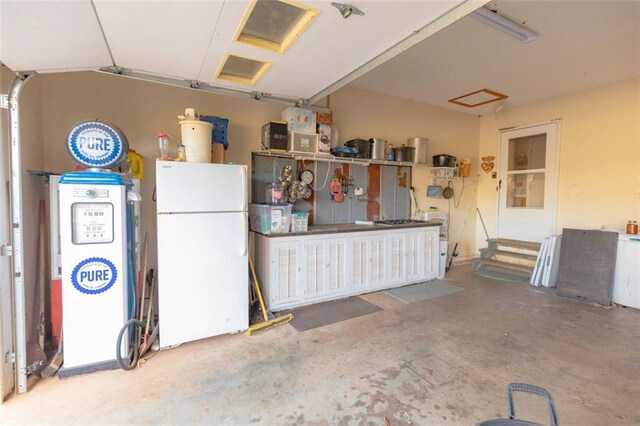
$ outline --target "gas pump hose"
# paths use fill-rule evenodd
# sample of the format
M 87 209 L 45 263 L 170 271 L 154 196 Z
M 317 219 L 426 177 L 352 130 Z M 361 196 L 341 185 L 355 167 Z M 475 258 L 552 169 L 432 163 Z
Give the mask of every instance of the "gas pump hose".
M 135 368 L 138 362 L 139 352 L 139 341 L 134 342 L 133 347 L 133 359 L 129 362 L 125 362 L 121 355 L 121 350 L 122 340 L 125 332 L 128 328 L 132 326 L 136 326 L 143 330 L 144 330 L 145 326 L 143 322 L 137 319 L 133 318 L 126 322 L 121 329 L 118 335 L 116 347 L 116 358 L 118 363 L 122 369 L 127 371 L 131 370 Z M 137 335 L 137 329 L 136 332 Z

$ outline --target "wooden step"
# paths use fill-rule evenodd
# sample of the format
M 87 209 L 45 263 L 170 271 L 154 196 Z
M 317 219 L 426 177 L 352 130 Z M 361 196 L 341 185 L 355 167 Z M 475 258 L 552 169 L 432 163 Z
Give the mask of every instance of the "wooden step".
M 526 274 L 522 273 L 488 268 L 480 269 L 475 271 L 476 274 L 483 277 L 505 281 L 516 282 L 528 282 L 530 279 L 530 274 Z
M 523 249 L 534 251 L 539 251 L 542 244 L 535 242 L 524 241 L 501 238 L 491 238 L 486 241 L 491 245 L 498 246 L 502 246 Z
M 478 269 L 482 265 L 488 266 L 497 267 L 504 269 L 512 270 L 530 274 L 532 273 L 534 266 L 519 265 L 507 262 L 490 259 L 480 258 L 474 260 L 473 263 L 474 269 Z
M 480 251 L 482 254 L 503 256 L 520 259 L 527 260 L 535 262 L 537 259 L 537 255 L 502 250 L 489 248 L 481 248 Z

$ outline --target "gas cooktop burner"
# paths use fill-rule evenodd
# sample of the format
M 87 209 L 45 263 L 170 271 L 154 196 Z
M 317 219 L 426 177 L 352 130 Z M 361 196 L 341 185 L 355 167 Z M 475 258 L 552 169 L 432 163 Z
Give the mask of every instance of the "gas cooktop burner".
M 375 224 L 384 225 L 399 225 L 417 223 L 423 223 L 424 221 L 412 219 L 399 219 L 395 220 L 390 220 L 374 221 Z

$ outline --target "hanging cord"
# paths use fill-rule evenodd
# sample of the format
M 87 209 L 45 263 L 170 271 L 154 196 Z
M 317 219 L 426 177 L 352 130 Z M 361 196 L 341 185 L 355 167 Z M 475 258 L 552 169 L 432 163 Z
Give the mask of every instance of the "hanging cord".
M 376 199 L 372 199 L 366 198 L 364 197 L 368 197 L 368 177 L 365 181 L 364 187 L 365 191 L 362 195 L 356 196 L 356 198 L 358 201 L 367 202 L 377 202 L 377 200 Z
M 451 199 L 447 199 L 448 203 L 447 220 L 447 231 L 446 238 L 448 242 L 449 240 L 450 234 L 449 236 L 451 225 Z
M 412 202 L 413 203 L 415 207 L 415 211 L 413 217 L 415 219 L 419 219 L 419 215 L 420 213 L 424 213 L 419 207 L 417 200 L 415 196 L 414 188 L 412 185 L 409 190 Z
M 327 172 L 322 187 L 318 188 L 316 188 L 312 186 L 312 189 L 315 191 L 319 191 L 325 188 L 328 181 L 328 178 L 331 171 L 331 168 L 330 163 L 327 163 Z
M 454 195 L 453 199 L 454 197 L 454 207 L 457 209 L 459 207 L 460 203 L 465 187 L 465 180 L 464 178 L 460 178 L 462 179 L 462 188 L 457 200 L 456 202 L 455 197 Z

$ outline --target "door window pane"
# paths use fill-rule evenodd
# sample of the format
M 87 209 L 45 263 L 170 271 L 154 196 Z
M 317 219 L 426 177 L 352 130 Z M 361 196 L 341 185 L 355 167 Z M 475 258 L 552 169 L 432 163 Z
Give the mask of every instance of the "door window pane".
M 534 135 L 517 138 L 509 139 L 508 171 L 536 169 L 544 169 L 546 158 L 546 134 L 541 134 Z
M 544 193 L 545 173 L 518 173 L 508 175 L 507 182 L 507 192 L 506 207 L 531 208 L 544 208 Z

